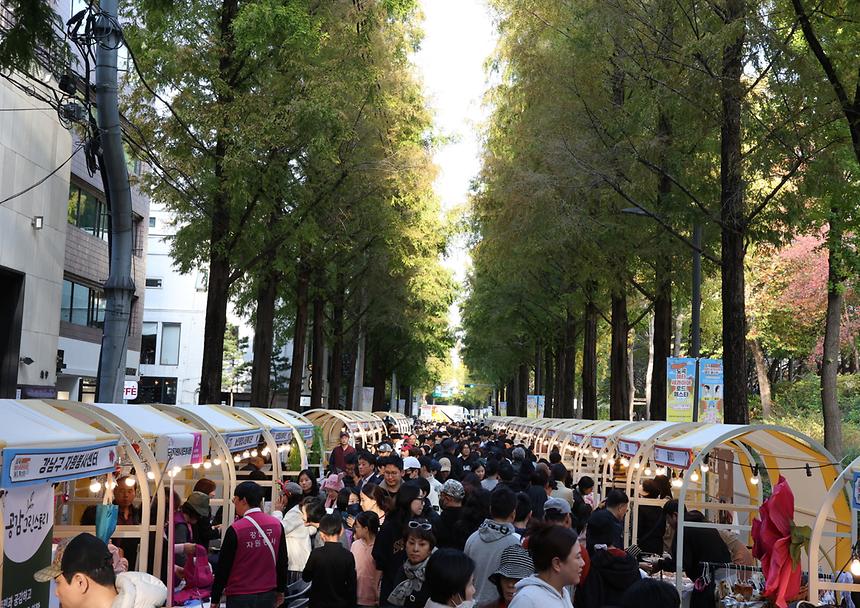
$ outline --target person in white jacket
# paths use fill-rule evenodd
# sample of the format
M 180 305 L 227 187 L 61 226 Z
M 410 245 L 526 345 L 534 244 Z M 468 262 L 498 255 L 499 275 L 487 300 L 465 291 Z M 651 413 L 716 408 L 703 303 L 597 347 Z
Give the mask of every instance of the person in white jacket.
M 306 526 L 300 507 L 303 498 L 301 486 L 294 482 L 288 482 L 281 487 L 284 491 L 271 515 L 281 520 L 285 535 L 288 559 L 288 574 L 290 583 L 299 580 L 312 550 L 311 528 Z
M 39 582 L 56 581 L 55 593 L 64 608 L 155 608 L 163 605 L 167 597 L 167 588 L 158 578 L 142 572 L 125 572 L 115 575 L 112 563 L 112 556 L 106 544 L 92 534 L 82 533 L 57 550 L 55 559 L 51 565 L 36 572 L 33 577 Z
M 577 535 L 570 529 L 548 524 L 540 524 L 529 537 L 528 543 L 536 571 L 535 575 L 525 578 L 515 585 L 516 591 L 509 608 L 570 608 L 572 604 L 570 595 L 566 587 L 578 585 L 584 563 Z

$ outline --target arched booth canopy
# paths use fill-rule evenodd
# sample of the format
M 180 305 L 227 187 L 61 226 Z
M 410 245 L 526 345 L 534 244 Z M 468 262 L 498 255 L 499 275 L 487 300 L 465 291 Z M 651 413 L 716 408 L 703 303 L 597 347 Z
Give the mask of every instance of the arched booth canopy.
M 307 454 L 304 441 L 298 429 L 288 420 L 283 419 L 271 414 L 269 410 L 261 408 L 234 408 L 237 414 L 243 417 L 250 423 L 259 423 L 264 430 L 264 438 L 267 432 L 270 438 L 266 437 L 266 445 L 260 450 L 260 454 L 265 457 L 271 457 L 274 478 L 283 480 L 286 475 L 298 475 L 301 470 L 307 467 Z M 301 453 L 298 461 L 300 470 L 291 470 L 289 465 L 291 453 L 296 449 Z
M 396 431 L 401 434 L 411 434 L 413 429 L 413 423 L 412 419 L 401 413 L 397 412 L 393 412 L 378 411 L 371 413 L 380 419 L 388 425 L 395 427 Z
M 3 423 L 0 427 L 0 458 L 3 464 L 0 479 L 0 511 L 5 531 L 0 536 L 0 555 L 8 556 L 22 568 L 21 581 L 11 576 L 12 582 L 5 589 L 0 576 L 0 593 L 4 606 L 17 593 L 30 590 L 34 601 L 49 602 L 49 583 L 37 584 L 32 579 L 33 572 L 50 564 L 53 538 L 73 535 L 78 532 L 69 530 L 70 508 L 67 500 L 88 489 L 93 478 L 112 482 L 114 473 L 122 460 L 119 435 L 96 428 L 56 410 L 48 404 L 38 400 L 0 399 Z
M 362 412 L 338 410 L 315 409 L 305 412 L 305 416 L 322 430 L 324 444 L 326 452 L 332 449 L 338 444 L 341 431 L 345 430 L 350 433 L 350 443 L 357 449 L 368 449 L 381 441 L 387 431 L 385 424 L 379 417 L 367 412 Z
M 305 416 L 292 410 L 281 408 L 263 409 L 266 414 L 291 425 L 297 430 L 302 442 L 297 436 L 296 441 L 303 445 L 299 446 L 302 460 L 301 468 L 316 468 L 321 476 L 324 469 L 324 446 L 315 446 L 316 432 L 316 426 Z
M 164 492 L 157 491 L 159 487 L 170 487 L 164 476 L 182 478 L 195 475 L 194 469 L 202 469 L 206 476 L 213 463 L 208 459 L 210 452 L 210 437 L 208 433 L 181 422 L 149 405 L 91 404 L 55 400 L 49 402 L 52 407 L 85 423 L 112 430 L 120 435 L 131 448 L 126 461 L 117 471 L 118 475 L 126 476 L 126 484 L 135 488 L 140 497 L 141 519 L 140 525 L 119 525 L 112 538 L 131 538 L 140 540 L 136 563 L 130 563 L 130 568 L 142 571 L 160 572 L 162 561 L 167 558 L 163 553 L 163 543 L 157 541 L 152 547 L 149 533 L 164 530 L 164 524 L 168 520 L 169 499 Z M 81 514 L 76 512 L 74 520 L 77 524 Z M 161 534 L 157 533 L 155 537 L 161 539 Z
M 218 506 L 223 506 L 222 517 L 225 522 L 232 522 L 234 517 L 234 509 L 231 498 L 238 482 L 237 471 L 242 460 L 259 454 L 259 447 L 263 438 L 263 430 L 260 424 L 249 422 L 232 412 L 223 410 L 219 405 L 176 405 L 154 404 L 153 407 L 182 422 L 209 434 L 213 467 L 207 471 L 207 477 L 213 480 L 220 489 L 217 493 L 225 497 L 222 503 L 213 505 L 213 511 Z M 174 483 L 187 487 L 189 493 L 195 482 L 194 478 L 187 476 L 176 476 Z M 276 484 L 268 471 L 268 480 L 262 481 L 261 485 L 270 487 Z
M 857 511 L 860 507 L 860 458 L 856 458 L 844 469 L 829 487 L 814 523 L 809 546 L 809 573 L 820 573 L 809 577 L 810 601 L 817 604 L 821 593 L 841 593 L 860 592 L 860 553 L 858 553 L 858 515 Z M 827 531 L 833 521 L 839 521 L 839 532 L 847 532 L 848 536 L 840 536 L 834 552 L 833 542 Z

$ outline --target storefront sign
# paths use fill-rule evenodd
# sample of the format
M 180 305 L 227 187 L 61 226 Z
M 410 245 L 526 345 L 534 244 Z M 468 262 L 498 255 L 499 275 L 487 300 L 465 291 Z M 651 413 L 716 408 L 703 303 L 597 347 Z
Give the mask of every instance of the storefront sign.
M 619 440 L 618 445 L 618 451 L 623 454 L 627 456 L 635 456 L 639 449 L 640 443 L 635 441 Z
M 39 583 L 34 580 L 33 573 L 51 564 L 52 556 L 52 537 L 54 494 L 52 485 L 41 482 L 38 486 L 11 488 L 4 497 L 4 524 L 3 587 L 2 608 L 48 608 L 50 595 L 50 583 Z
M 574 443 L 578 445 L 581 445 L 585 439 L 585 435 L 581 434 L 574 434 L 572 435 L 573 443 Z
M 299 429 L 302 436 L 305 441 L 309 441 L 313 439 L 314 435 L 314 426 L 303 426 Z
M 696 366 L 696 359 L 690 358 L 668 358 L 667 363 L 667 420 L 673 422 L 689 422 L 693 421 L 694 389 Z
M 698 397 L 699 401 L 698 412 L 698 422 L 723 423 L 724 386 L 723 365 L 722 360 L 714 359 L 699 359 Z
M 2 459 L 4 464 L 0 486 L 7 489 L 12 487 L 29 485 L 48 481 L 55 482 L 102 474 L 113 471 L 117 457 L 115 442 L 77 448 L 42 449 L 34 448 L 3 448 Z
M 203 462 L 202 433 L 178 433 L 159 436 L 156 443 L 156 458 L 159 462 L 170 463 L 175 466 L 184 466 Z
M 291 443 L 293 434 L 291 429 L 282 429 L 271 429 L 271 433 L 275 443 L 278 445 Z
M 679 448 L 671 448 L 659 446 L 654 448 L 654 458 L 657 463 L 670 467 L 687 469 L 690 465 L 692 455 L 689 449 Z
M 606 443 L 606 438 L 599 436 L 592 436 L 590 440 L 590 444 L 592 448 L 597 449 L 601 449 L 605 447 Z
M 256 447 L 260 442 L 261 431 L 250 431 L 252 432 L 229 434 L 225 436 L 225 441 L 230 452 L 236 452 Z

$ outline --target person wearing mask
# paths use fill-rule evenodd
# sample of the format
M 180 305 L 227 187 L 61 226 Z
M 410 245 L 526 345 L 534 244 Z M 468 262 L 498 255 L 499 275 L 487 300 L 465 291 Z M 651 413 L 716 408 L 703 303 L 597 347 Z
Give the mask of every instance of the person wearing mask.
M 225 531 L 211 596 L 211 606 L 219 606 L 222 594 L 226 595 L 228 608 L 267 608 L 271 606 L 278 606 L 282 603 L 287 582 L 288 560 L 283 528 L 279 520 L 262 512 L 263 488 L 253 481 L 245 481 L 236 486 L 232 500 L 238 519 Z M 254 539 L 262 540 L 258 546 Z
M 325 495 L 325 505 L 326 509 L 335 509 L 339 492 L 344 489 L 344 485 L 338 474 L 332 474 L 325 479 L 322 486 L 322 490 Z
M 498 569 L 488 578 L 496 587 L 500 598 L 495 602 L 479 606 L 478 608 L 508 608 L 516 592 L 516 584 L 535 573 L 534 565 L 529 551 L 521 545 L 511 545 L 502 552 Z
M 312 583 L 310 591 L 308 604 L 310 608 L 339 608 L 356 605 L 357 591 L 356 564 L 352 553 L 343 547 L 339 540 L 342 530 L 341 518 L 335 514 L 326 514 L 319 523 L 319 534 L 324 542 L 323 546 L 313 550 L 302 573 L 302 580 Z
M 387 596 L 383 593 L 381 597 L 385 599 L 386 605 L 408 608 L 423 608 L 430 596 L 430 586 L 425 584 L 427 564 L 436 547 L 436 541 L 431 523 L 425 519 L 411 519 L 407 525 L 403 540 L 406 558 L 403 562 L 395 580 L 393 589 Z
M 334 474 L 341 473 L 346 471 L 346 455 L 355 453 L 355 448 L 350 445 L 350 437 L 349 433 L 345 431 L 341 431 L 339 438 L 339 444 L 331 452 L 329 460 L 329 471 Z
M 280 499 L 276 503 L 272 516 L 280 520 L 284 530 L 288 559 L 288 583 L 293 583 L 299 579 L 312 549 L 310 529 L 305 524 L 301 509 L 302 495 L 302 488 L 294 482 L 288 482 L 283 487 Z
M 484 469 L 485 469 L 485 473 L 484 477 L 481 481 L 482 488 L 487 491 L 491 491 L 495 488 L 499 481 L 499 461 L 495 458 L 492 457 L 487 459 Z
M 408 456 L 403 459 L 404 479 L 417 479 L 420 475 L 421 469 L 421 465 L 417 457 Z
M 731 554 L 716 529 L 708 528 L 691 527 L 684 530 L 684 551 L 682 564 L 677 564 L 677 533 L 673 539 L 673 545 L 670 553 L 671 557 L 660 560 L 655 566 L 655 570 L 674 572 L 679 566 L 691 580 L 696 580 L 703 576 L 705 571 L 704 562 L 727 563 L 731 562 Z M 716 582 L 712 576 L 709 584 L 693 589 L 690 599 L 690 608 L 712 608 Z M 679 520 L 679 502 L 674 499 L 668 501 L 663 508 L 667 527 L 676 533 Z M 704 520 L 697 512 L 689 512 L 687 516 L 688 520 Z
M 58 547 L 54 560 L 51 565 L 36 572 L 33 577 L 37 582 L 48 583 L 53 580 L 56 584 L 55 594 L 64 608 L 115 608 L 119 607 L 152 608 L 163 606 L 167 598 L 167 588 L 158 578 L 142 572 L 125 572 L 116 574 L 112 565 L 112 556 L 106 544 L 92 534 L 82 532 L 67 543 Z
M 313 474 L 310 469 L 305 469 L 300 472 L 298 477 L 297 482 L 302 489 L 302 493 L 303 497 L 313 497 L 315 498 L 320 496 L 320 491 L 317 479 Z
M 509 608 L 571 608 L 572 602 L 567 587 L 579 584 L 583 566 L 583 562 L 577 534 L 571 530 L 548 524 L 537 523 L 530 537 L 529 550 L 537 573 L 522 580 L 515 586 L 516 591 Z
M 359 608 L 371 608 L 379 605 L 379 595 L 380 571 L 376 569 L 372 554 L 379 528 L 379 517 L 373 511 L 364 511 L 357 515 L 354 524 L 354 539 L 351 549 L 355 562 L 357 581 L 357 603 Z
M 374 455 L 366 451 L 362 451 L 357 458 L 357 469 L 359 478 L 356 486 L 359 491 L 363 488 L 365 484 L 370 484 L 379 485 L 382 481 L 382 477 L 377 475 L 376 468 L 377 459 Z
M 517 498 L 513 491 L 504 487 L 498 487 L 490 494 L 490 517 L 466 541 L 464 552 L 475 561 L 476 603 L 481 604 L 492 602 L 498 599 L 498 593 L 495 587 L 489 582 L 488 577 L 497 569 L 501 554 L 508 546 L 520 543 L 513 524 L 516 512 Z
M 474 604 L 473 599 L 475 591 L 474 582 L 474 562 L 461 551 L 448 548 L 440 548 L 431 556 L 427 566 L 426 577 L 426 585 L 430 591 L 430 596 L 424 608 L 471 608 Z
M 377 569 L 381 571 L 381 581 L 380 596 L 383 603 L 387 601 L 388 595 L 393 590 L 405 559 L 403 532 L 410 520 L 420 517 L 424 508 L 424 501 L 419 488 L 414 485 L 408 483 L 403 485 L 396 497 L 396 501 L 393 508 L 388 514 L 385 521 L 381 526 L 372 553 Z

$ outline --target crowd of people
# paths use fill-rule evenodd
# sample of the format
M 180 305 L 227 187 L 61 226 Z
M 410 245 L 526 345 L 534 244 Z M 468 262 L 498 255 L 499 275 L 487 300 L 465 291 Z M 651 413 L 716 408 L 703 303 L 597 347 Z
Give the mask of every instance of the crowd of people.
M 209 599 L 214 607 L 225 600 L 229 608 L 289 608 L 299 595 L 309 608 L 379 607 L 578 608 L 679 608 L 681 598 L 673 586 L 645 574 L 640 559 L 643 552 L 663 557 L 652 566 L 670 572 L 679 567 L 693 580 L 702 578 L 704 562 L 744 563 L 743 546 L 708 528 L 692 528 L 686 532 L 683 564 L 676 565 L 674 533 L 680 512 L 667 477 L 647 478 L 640 493 L 652 501 L 639 507 L 637 545 L 625 548 L 625 527 L 629 498 L 623 490 L 609 489 L 598 503 L 594 480 L 586 475 L 574 480 L 556 451 L 547 460 L 535 458 L 529 445 L 515 445 L 509 438 L 480 425 L 424 426 L 408 436 L 393 433 L 378 445 L 356 451 L 345 431 L 329 456 L 324 476 L 304 470 L 292 481 L 283 482 L 271 498 L 258 480 L 263 463 L 250 463 L 232 498 L 237 518 L 222 535 L 213 526 L 209 502 L 216 485 L 203 478 L 183 502 L 175 498 L 175 572 L 178 580 L 173 605 Z M 713 580 L 696 586 L 690 601 L 691 608 L 714 608 Z M 131 517 L 129 496 L 116 496 L 126 518 Z M 221 538 L 220 546 L 213 552 L 210 541 Z M 702 515 L 692 510 L 685 517 L 695 519 Z

